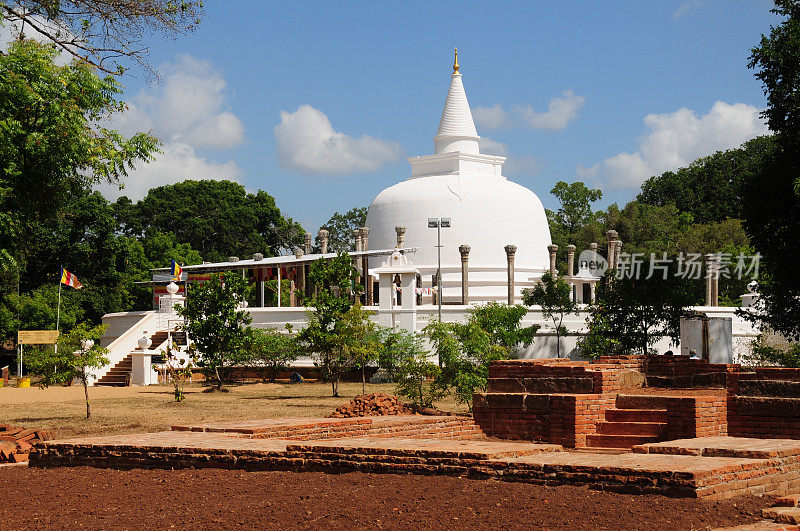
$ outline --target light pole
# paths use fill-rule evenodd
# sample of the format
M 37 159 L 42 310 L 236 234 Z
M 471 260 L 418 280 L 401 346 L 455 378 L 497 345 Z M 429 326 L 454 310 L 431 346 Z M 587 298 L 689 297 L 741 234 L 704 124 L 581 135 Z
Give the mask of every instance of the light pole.
M 451 228 L 451 218 L 428 218 L 428 228 L 437 228 L 437 253 L 438 257 L 437 280 L 437 289 L 438 317 L 440 323 L 442 320 L 442 298 L 443 292 L 442 285 L 441 262 L 441 228 Z

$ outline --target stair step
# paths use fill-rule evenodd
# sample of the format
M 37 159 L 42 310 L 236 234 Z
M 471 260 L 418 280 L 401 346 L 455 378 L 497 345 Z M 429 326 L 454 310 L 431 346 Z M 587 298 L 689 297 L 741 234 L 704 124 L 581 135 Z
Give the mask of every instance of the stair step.
M 597 423 L 597 433 L 607 435 L 632 435 L 655 436 L 660 436 L 664 434 L 667 428 L 667 423 L 639 422 L 606 422 Z
M 663 409 L 619 409 L 614 408 L 606 410 L 605 416 L 607 421 L 616 422 L 668 422 L 667 410 Z
M 669 397 L 659 396 L 637 395 L 626 395 L 618 394 L 616 398 L 616 409 L 632 409 L 655 410 L 660 409 L 666 411 Z
M 586 441 L 588 447 L 601 448 L 625 448 L 629 449 L 635 445 L 653 442 L 659 442 L 663 438 L 658 436 L 629 435 L 589 434 Z

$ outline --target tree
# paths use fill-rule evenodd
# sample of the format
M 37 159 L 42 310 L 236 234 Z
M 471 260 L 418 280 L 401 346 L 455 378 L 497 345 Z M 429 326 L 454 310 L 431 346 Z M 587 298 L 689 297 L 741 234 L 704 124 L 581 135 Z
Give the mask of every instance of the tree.
M 572 287 L 561 277 L 553 279 L 549 272 L 545 272 L 542 277 L 541 282 L 530 288 L 523 290 L 523 300 L 526 305 L 540 305 L 544 317 L 552 321 L 557 340 L 557 357 L 560 358 L 560 338 L 567 334 L 567 330 L 563 325 L 563 320 L 566 315 L 578 313 L 578 306 L 572 296 Z
M 367 207 L 355 207 L 343 214 L 335 212 L 327 222 L 319 228 L 328 230 L 328 252 L 334 252 L 336 253 L 352 251 L 355 246 L 355 240 L 353 234 L 354 230 L 365 226 L 368 209 Z M 321 243 L 318 235 L 315 241 L 317 250 L 319 250 Z
M 473 394 L 478 390 L 485 390 L 488 377 L 488 367 L 492 361 L 509 358 L 519 346 L 528 346 L 532 341 L 540 326 L 520 327 L 521 320 L 527 313 L 527 308 L 521 305 L 509 306 L 493 303 L 471 309 L 466 323 L 454 323 L 431 321 L 424 329 L 432 344 L 439 358 L 441 369 L 433 385 L 439 389 L 453 389 L 459 402 L 471 404 Z
M 5 213 L 7 223 L 0 227 L 0 247 L 15 259 L 19 268 L 23 269 L 30 255 L 36 248 L 30 235 L 44 232 L 42 225 L 57 218 L 77 192 L 84 192 L 99 182 L 117 183 L 138 161 L 147 161 L 158 148 L 159 140 L 149 134 L 138 133 L 129 138 L 96 124 L 124 110 L 124 103 L 116 99 L 122 88 L 112 76 L 100 78 L 86 62 L 57 67 L 53 62 L 55 50 L 29 40 L 12 44 L 7 54 L 0 55 L 0 211 Z
M 350 293 L 353 286 L 358 287 L 355 281 L 358 272 L 352 267 L 350 258 L 346 252 L 340 252 L 337 257 L 329 260 L 320 259 L 310 266 L 309 281 L 320 287 L 313 298 L 306 303 L 312 308 L 308 313 L 307 325 L 298 333 L 298 339 L 304 343 L 312 353 L 324 379 L 328 380 L 332 387 L 332 396 L 339 397 L 338 388 L 341 377 L 345 371 L 365 362 L 378 349 L 369 338 L 374 338 L 374 325 L 369 321 L 369 317 L 359 304 L 354 303 Z
M 301 347 L 296 339 L 291 333 L 291 325 L 287 325 L 287 332 L 282 332 L 273 328 L 261 329 L 253 329 L 248 348 L 251 367 L 258 375 L 263 382 L 273 382 L 281 373 L 289 368 L 290 363 L 296 360 L 302 353 Z
M 740 219 L 743 214 L 744 201 L 742 186 L 743 181 L 750 178 L 762 166 L 764 157 L 769 155 L 775 148 L 774 138 L 770 136 L 762 136 L 746 142 L 739 148 L 716 152 L 709 156 L 698 159 L 685 168 L 681 168 L 674 172 L 668 171 L 659 176 L 652 177 L 643 183 L 642 190 L 636 198 L 636 202 L 659 206 L 674 205 L 678 210 L 691 214 L 693 221 L 703 223 L 722 222 L 730 218 Z
M 591 205 L 602 198 L 602 191 L 598 189 L 590 189 L 582 182 L 578 181 L 571 183 L 560 181 L 549 191 L 559 200 L 560 208 L 554 213 L 550 211 L 549 220 L 551 225 L 555 225 L 555 231 L 563 235 L 566 244 L 573 243 L 579 229 L 595 219 L 595 214 L 592 210 Z
M 232 368 L 246 359 L 251 334 L 248 326 L 252 321 L 252 316 L 239 305 L 245 301 L 248 287 L 247 282 L 241 275 L 235 272 L 227 272 L 220 275 L 211 275 L 209 280 L 201 284 L 190 285 L 185 307 L 178 307 L 178 313 L 186 319 L 184 330 L 199 352 L 198 366 L 202 367 L 207 378 L 213 381 L 217 389 L 221 390 Z
M 93 326 L 86 322 L 82 322 L 58 339 L 58 350 L 49 347 L 33 351 L 34 355 L 28 357 L 27 363 L 30 370 L 40 376 L 39 385 L 45 387 L 56 384 L 66 384 L 77 380 L 83 385 L 86 405 L 86 418 L 90 419 L 90 404 L 88 390 L 89 384 L 94 377 L 94 371 L 108 365 L 107 349 L 99 347 L 99 342 L 105 331 L 106 325 Z
M 398 395 L 409 398 L 417 409 L 433 407 L 434 403 L 446 395 L 447 389 L 440 382 L 441 369 L 438 365 L 430 360 L 426 352 L 412 351 L 400 359 L 397 365 L 397 391 Z
M 767 107 L 763 114 L 774 134 L 775 149 L 764 159 L 757 172 L 749 176 L 743 184 L 745 228 L 752 237 L 752 245 L 762 256 L 762 275 L 759 279 L 758 288 L 764 311 L 757 314 L 751 314 L 750 318 L 768 325 L 773 330 L 790 338 L 800 339 L 800 282 L 793 259 L 800 236 L 800 162 L 797 155 L 800 150 L 800 2 L 796 0 L 776 0 L 773 12 L 782 17 L 781 23 L 770 28 L 770 35 L 762 36 L 758 46 L 752 49 L 748 65 L 762 83 L 767 100 Z
M 292 250 L 302 243 L 305 230 L 290 218 L 284 217 L 272 196 L 261 190 L 254 194 L 248 193 L 242 185 L 231 181 L 219 180 L 189 180 L 151 189 L 145 198 L 132 206 L 126 198 L 117 201 L 117 210 L 126 222 L 125 231 L 140 238 L 148 239 L 155 233 L 173 233 L 179 242 L 187 243 L 207 261 L 226 261 L 229 256 L 246 257 L 255 252 L 270 256 L 279 254 L 281 250 Z
M 665 273 L 658 273 L 646 279 L 646 275 L 615 276 L 610 285 L 602 284 L 598 286 L 598 303 L 591 308 L 588 323 L 589 345 L 613 345 L 619 354 L 649 354 L 651 346 L 662 337 L 670 337 L 676 345 L 680 337 L 680 319 L 686 307 L 691 305 L 700 289 L 699 284 L 702 280 L 683 279 L 675 274 L 676 270 L 672 267 Z M 612 353 L 592 352 L 583 350 L 583 356 L 608 354 Z M 644 259 L 641 271 L 650 271 L 648 261 Z
M 149 69 L 146 57 L 149 50 L 143 43 L 145 34 L 158 32 L 168 36 L 193 31 L 198 24 L 202 9 L 202 1 L 176 0 L 16 0 L 12 3 L 0 2 L 0 15 L 4 24 L 9 26 L 16 37 L 30 36 L 52 44 L 61 51 L 106 73 L 117 74 L 123 70 L 119 62 L 120 58 L 129 58 Z

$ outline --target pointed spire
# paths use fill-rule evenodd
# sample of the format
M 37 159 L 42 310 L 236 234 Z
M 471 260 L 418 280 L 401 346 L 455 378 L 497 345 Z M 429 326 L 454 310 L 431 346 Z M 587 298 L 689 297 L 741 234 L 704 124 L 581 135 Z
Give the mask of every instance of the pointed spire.
M 434 138 L 435 144 L 435 153 L 460 152 L 474 154 L 479 154 L 478 140 L 480 139 L 476 130 L 459 71 L 457 48 L 456 49 L 451 82 L 437 133 Z

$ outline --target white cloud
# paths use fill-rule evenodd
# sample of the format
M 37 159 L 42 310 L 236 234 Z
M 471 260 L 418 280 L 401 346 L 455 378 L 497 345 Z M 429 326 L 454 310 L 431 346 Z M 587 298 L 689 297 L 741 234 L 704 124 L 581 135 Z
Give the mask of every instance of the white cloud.
M 12 42 L 19 38 L 21 28 L 25 38 L 32 39 L 38 42 L 46 44 L 53 44 L 53 42 L 41 33 L 33 29 L 29 24 L 24 26 L 18 21 L 11 21 L 5 18 L 0 25 L 0 52 L 6 52 Z M 30 17 L 36 25 L 43 29 L 60 38 L 68 39 L 74 36 L 68 29 L 61 27 L 38 15 Z M 60 48 L 54 59 L 54 63 L 58 66 L 66 66 L 74 57 Z
M 98 188 L 106 197 L 115 198 L 123 194 L 134 200 L 141 199 L 151 187 L 173 184 L 188 179 L 222 179 L 241 181 L 244 173 L 234 161 L 221 162 L 210 158 L 203 153 L 204 149 L 223 150 L 232 148 L 244 142 L 244 125 L 226 106 L 226 91 L 227 85 L 221 73 L 209 62 L 186 55 L 179 55 L 175 60 L 159 67 L 164 84 L 144 87 L 131 99 L 125 112 L 115 116 L 106 125 L 130 136 L 138 132 L 151 132 L 163 140 L 162 153 L 155 154 L 155 160 L 149 163 L 140 163 L 122 180 L 126 187 L 120 191 L 114 186 L 105 185 Z
M 301 106 L 294 112 L 280 111 L 281 122 L 273 128 L 278 147 L 276 151 L 278 160 L 282 167 L 307 173 L 324 174 L 338 174 L 373 171 L 385 163 L 396 160 L 401 155 L 401 148 L 397 143 L 384 141 L 368 135 L 355 138 L 334 130 L 330 119 L 321 111 L 307 104 Z
M 495 141 L 488 137 L 483 137 L 478 141 L 480 152 L 483 154 L 499 156 L 508 156 L 508 149 L 506 145 L 500 142 Z
M 153 162 L 146 164 L 138 164 L 136 169 L 130 172 L 129 176 L 123 180 L 125 186 L 121 191 L 115 186 L 105 184 L 98 187 L 103 195 L 113 200 L 122 195 L 126 195 L 135 201 L 144 197 L 150 188 L 172 184 L 186 180 L 215 179 L 221 179 L 239 181 L 243 178 L 243 172 L 233 160 L 223 163 L 211 161 L 204 157 L 198 155 L 194 147 L 185 143 L 176 142 L 167 144 Z
M 533 175 L 539 172 L 542 165 L 537 159 L 529 155 L 523 155 L 519 156 L 509 155 L 508 147 L 504 144 L 487 137 L 482 137 L 479 141 L 479 147 L 482 154 L 501 156 L 507 157 L 503 167 L 503 174 L 508 176 L 527 175 Z
M 685 0 L 678 5 L 678 6 L 671 14 L 671 18 L 675 21 L 681 19 L 686 15 L 702 6 L 703 2 L 700 0 Z
M 476 122 L 482 127 L 491 130 L 508 126 L 511 122 L 509 114 L 503 108 L 499 103 L 495 103 L 495 105 L 491 107 L 476 106 L 472 111 L 473 116 Z
M 639 142 L 639 149 L 634 153 L 620 153 L 588 168 L 578 167 L 578 176 L 583 179 L 596 178 L 607 183 L 609 187 L 618 189 L 638 186 L 649 177 L 685 166 L 698 158 L 712 154 L 717 151 L 734 148 L 755 137 L 769 132 L 756 107 L 742 103 L 729 104 L 718 100 L 706 114 L 698 116 L 690 109 L 682 108 L 672 113 L 650 114 L 643 118 L 647 131 Z
M 585 97 L 576 94 L 571 90 L 566 90 L 559 96 L 555 97 L 550 100 L 547 111 L 541 112 L 536 111 L 530 104 L 519 104 L 514 106 L 509 113 L 498 103 L 491 107 L 476 106 L 473 110 L 473 115 L 479 126 L 489 130 L 510 127 L 518 125 L 534 129 L 555 130 L 562 130 L 578 118 L 579 111 L 585 103 Z
M 552 98 L 549 103 L 547 112 L 536 112 L 530 105 L 518 106 L 515 110 L 527 125 L 535 129 L 558 130 L 562 130 L 566 128 L 568 124 L 578 118 L 578 112 L 585 102 L 585 98 L 576 94 L 571 90 L 565 90 L 561 96 Z

